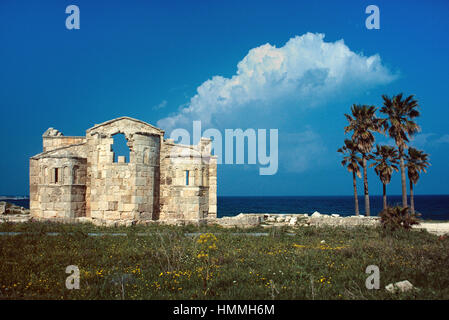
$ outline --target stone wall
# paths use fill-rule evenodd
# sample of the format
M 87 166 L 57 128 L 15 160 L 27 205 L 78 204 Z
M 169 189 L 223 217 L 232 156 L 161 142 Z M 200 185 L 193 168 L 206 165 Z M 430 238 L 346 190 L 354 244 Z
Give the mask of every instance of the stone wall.
M 88 215 L 92 218 L 110 220 L 145 219 L 153 219 L 158 215 L 159 179 L 159 156 L 161 135 L 164 133 L 143 123 L 123 119 L 118 121 L 110 122 L 87 130 L 88 158 L 88 174 L 86 203 Z M 123 133 L 127 139 L 130 150 L 129 162 L 114 162 L 114 153 L 111 147 L 113 143 L 113 135 Z
M 160 183 L 161 187 L 160 198 L 160 219 L 165 220 L 176 220 L 180 219 L 189 220 L 208 219 L 211 199 L 216 209 L 216 196 L 211 195 L 210 188 L 211 181 L 215 183 L 212 190 L 216 189 L 216 160 L 215 163 L 215 169 L 210 167 L 210 147 L 211 141 L 208 139 L 202 139 L 196 146 L 178 145 L 168 139 L 163 142 L 161 153 L 161 176 Z M 213 176 L 211 180 L 211 172 Z
M 57 217 L 60 218 L 72 218 L 85 216 L 86 166 L 87 162 L 85 158 L 72 157 L 68 156 L 47 155 L 36 159 L 30 159 L 30 208 L 32 215 L 47 218 Z
M 84 143 L 86 141 L 85 137 L 74 137 L 58 136 L 52 137 L 54 136 L 45 136 L 47 137 L 43 137 L 43 151 L 45 152 L 50 151 L 61 148 L 61 147 L 70 146 L 76 144 Z
M 209 166 L 208 170 L 209 174 L 209 186 L 208 195 L 209 201 L 208 214 L 208 218 L 216 218 L 217 216 L 217 159 L 215 156 L 211 156 L 209 162 Z

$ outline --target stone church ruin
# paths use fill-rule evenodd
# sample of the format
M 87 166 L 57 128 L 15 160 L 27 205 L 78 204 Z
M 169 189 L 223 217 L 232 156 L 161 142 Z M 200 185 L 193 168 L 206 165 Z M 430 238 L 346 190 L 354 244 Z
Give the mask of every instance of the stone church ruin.
M 61 219 L 82 218 L 100 221 L 198 221 L 217 218 L 217 161 L 215 156 L 211 155 L 211 139 L 202 138 L 197 145 L 187 145 L 175 144 L 173 140 L 164 138 L 164 131 L 145 122 L 127 117 L 121 117 L 95 126 L 87 130 L 85 136 L 65 136 L 57 130 L 50 128 L 43 134 L 43 152 L 30 158 L 30 208 L 32 218 Z M 126 138 L 129 149 L 129 160 L 122 156 L 115 157 L 112 145 L 116 134 L 123 134 Z

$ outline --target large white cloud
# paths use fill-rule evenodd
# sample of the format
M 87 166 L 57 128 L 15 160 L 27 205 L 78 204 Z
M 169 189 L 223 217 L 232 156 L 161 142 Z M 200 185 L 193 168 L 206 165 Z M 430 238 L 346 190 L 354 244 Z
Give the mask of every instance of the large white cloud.
M 380 58 L 377 54 L 369 57 L 353 52 L 345 45 L 343 40 L 332 42 L 324 42 L 324 34 L 316 34 L 308 33 L 290 39 L 283 47 L 277 48 L 269 44 L 263 45 L 250 50 L 248 54 L 237 64 L 237 73 L 230 78 L 215 76 L 201 84 L 197 89 L 197 94 L 193 96 L 188 104 L 180 109 L 178 113 L 160 120 L 157 126 L 170 130 L 176 128 L 187 128 L 191 126 L 193 120 L 201 120 L 203 125 L 219 127 L 217 118 L 226 115 L 232 115 L 238 117 L 245 114 L 245 110 L 258 104 L 268 108 L 280 108 L 279 101 L 289 100 L 299 105 L 298 101 L 313 101 L 314 105 L 325 101 L 327 96 L 340 92 L 344 88 L 367 88 L 392 81 L 396 77 L 381 62 Z

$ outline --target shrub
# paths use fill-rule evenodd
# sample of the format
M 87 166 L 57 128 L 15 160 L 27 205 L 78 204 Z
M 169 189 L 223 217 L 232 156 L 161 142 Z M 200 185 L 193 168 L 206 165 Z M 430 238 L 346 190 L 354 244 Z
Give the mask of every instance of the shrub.
M 419 224 L 418 218 L 419 214 L 413 214 L 409 213 L 409 207 L 404 207 L 396 206 L 394 207 L 388 207 L 380 212 L 381 223 L 384 228 L 393 231 L 399 229 L 403 229 L 407 230 L 411 229 L 412 225 L 416 225 Z

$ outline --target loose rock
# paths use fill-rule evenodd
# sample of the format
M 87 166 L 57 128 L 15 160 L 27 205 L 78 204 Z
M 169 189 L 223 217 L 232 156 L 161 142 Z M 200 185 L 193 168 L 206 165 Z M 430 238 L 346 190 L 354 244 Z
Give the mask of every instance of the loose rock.
M 2 201 L 1 203 L 0 201 L 0 214 L 5 215 L 20 215 L 29 214 L 30 212 L 30 210 L 20 206 L 18 206 L 14 204 Z
M 321 214 L 317 211 L 316 211 L 310 216 L 313 218 L 317 218 L 321 216 Z
M 276 221 L 279 222 L 284 222 L 285 220 L 285 218 L 281 216 L 277 218 Z
M 415 288 L 414 287 L 408 280 L 404 280 L 404 281 L 397 282 L 393 284 L 394 283 L 391 283 L 384 288 L 389 292 L 393 293 L 400 292 L 406 292 L 411 290 Z

